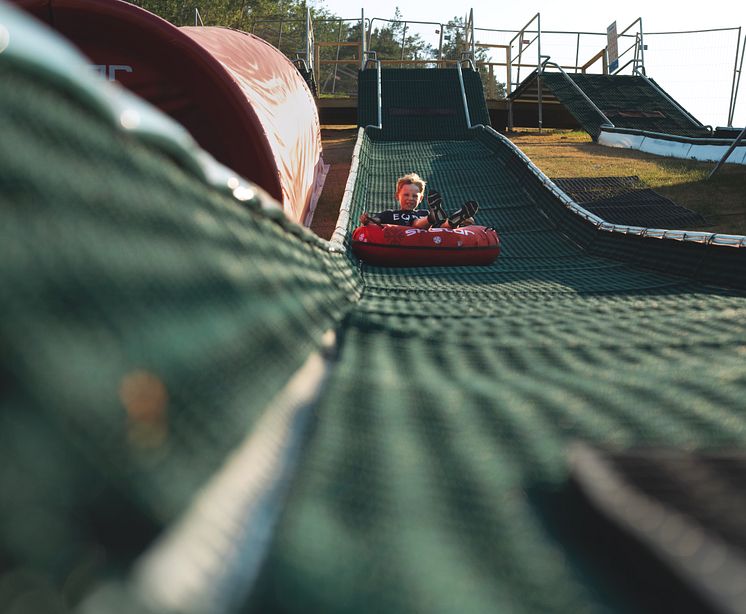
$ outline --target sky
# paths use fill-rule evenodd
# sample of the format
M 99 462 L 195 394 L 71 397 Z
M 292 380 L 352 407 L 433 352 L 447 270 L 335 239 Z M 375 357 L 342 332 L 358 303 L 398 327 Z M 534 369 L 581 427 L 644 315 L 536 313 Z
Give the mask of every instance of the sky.
M 455 16 L 465 16 L 473 9 L 475 28 L 515 30 L 522 28 L 539 12 L 542 30 L 597 32 L 603 33 L 611 22 L 616 21 L 619 33 L 638 18 L 642 18 L 643 33 L 698 30 L 714 28 L 743 27 L 740 39 L 742 47 L 746 30 L 746 2 L 729 0 L 711 0 L 703 5 L 669 1 L 633 0 L 618 3 L 578 0 L 531 2 L 503 2 L 479 0 L 470 3 L 434 2 L 430 0 L 379 0 L 356 3 L 349 0 L 313 0 L 311 4 L 325 8 L 343 18 L 358 18 L 364 9 L 366 18 L 392 18 L 397 6 L 405 20 L 447 22 Z M 705 124 L 726 126 L 736 52 L 738 33 L 734 32 L 691 35 L 647 36 L 646 73 L 658 82 L 691 113 Z M 564 54 L 574 56 L 575 43 L 571 41 L 572 37 L 557 35 L 552 41 L 548 35 L 542 39 L 542 51 L 558 59 Z M 746 125 L 746 75 L 742 80 L 738 96 L 734 125 Z M 583 51 L 602 47 L 602 37 L 584 37 Z M 476 37 L 479 42 L 505 42 L 501 40 L 480 40 L 491 35 L 477 32 Z M 695 9 L 706 5 L 707 11 Z

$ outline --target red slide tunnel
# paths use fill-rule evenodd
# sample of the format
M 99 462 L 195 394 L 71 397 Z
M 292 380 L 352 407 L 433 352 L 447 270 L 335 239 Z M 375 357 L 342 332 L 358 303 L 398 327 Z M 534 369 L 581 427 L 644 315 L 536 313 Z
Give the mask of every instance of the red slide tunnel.
M 128 88 L 181 123 L 202 147 L 223 164 L 260 186 L 281 202 L 289 218 L 308 225 L 325 177 L 326 168 L 322 158 L 319 118 L 314 99 L 307 85 L 290 60 L 270 44 L 250 34 L 219 27 L 177 27 L 147 11 L 121 0 L 13 0 L 16 4 L 45 22 L 71 41 L 91 60 L 92 69 Z

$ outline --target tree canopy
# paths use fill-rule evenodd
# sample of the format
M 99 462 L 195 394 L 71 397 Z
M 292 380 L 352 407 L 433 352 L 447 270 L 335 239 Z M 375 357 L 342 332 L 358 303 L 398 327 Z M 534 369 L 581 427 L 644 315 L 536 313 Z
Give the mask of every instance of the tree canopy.
M 312 5 L 303 0 L 204 0 L 195 6 L 187 6 L 180 0 L 127 0 L 132 3 L 158 15 L 177 26 L 201 24 L 229 27 L 254 33 L 270 43 L 292 58 L 305 53 L 306 39 L 306 14 L 310 10 L 316 43 L 335 43 L 318 45 L 316 58 L 307 58 L 309 62 L 316 59 L 321 60 L 317 69 L 319 92 L 334 95 L 355 93 L 357 76 L 360 60 L 360 20 L 345 20 L 327 10 L 322 1 Z M 443 26 L 441 49 L 426 41 L 408 25 L 398 6 L 392 18 L 370 31 L 369 48 L 376 51 L 379 58 L 399 61 L 457 60 L 466 48 L 466 28 L 464 17 L 455 17 Z M 482 65 L 480 71 L 486 92 L 492 98 L 505 98 L 505 87 Z M 488 61 L 487 49 L 476 47 L 474 60 L 478 63 Z

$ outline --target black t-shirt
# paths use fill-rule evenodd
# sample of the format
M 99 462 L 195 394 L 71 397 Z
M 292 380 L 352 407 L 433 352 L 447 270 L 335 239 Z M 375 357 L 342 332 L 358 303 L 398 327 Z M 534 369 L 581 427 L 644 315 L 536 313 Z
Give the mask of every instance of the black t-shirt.
M 411 226 L 416 219 L 428 216 L 428 212 L 423 210 L 388 210 L 377 213 L 371 214 L 374 217 L 379 218 L 382 224 L 389 224 L 405 226 Z

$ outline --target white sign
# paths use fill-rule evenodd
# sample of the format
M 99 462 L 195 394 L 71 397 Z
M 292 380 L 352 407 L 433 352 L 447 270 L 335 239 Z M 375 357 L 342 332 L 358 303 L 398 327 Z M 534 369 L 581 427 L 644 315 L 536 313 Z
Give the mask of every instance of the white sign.
M 608 68 L 610 74 L 617 70 L 619 62 L 618 55 L 617 32 L 616 21 L 615 21 L 607 27 L 607 50 Z
M 110 81 L 116 81 L 116 72 L 125 72 L 132 73 L 133 69 L 132 66 L 126 65 L 118 65 L 112 64 L 110 65 L 90 65 L 91 69 L 98 73 L 101 77 Z

